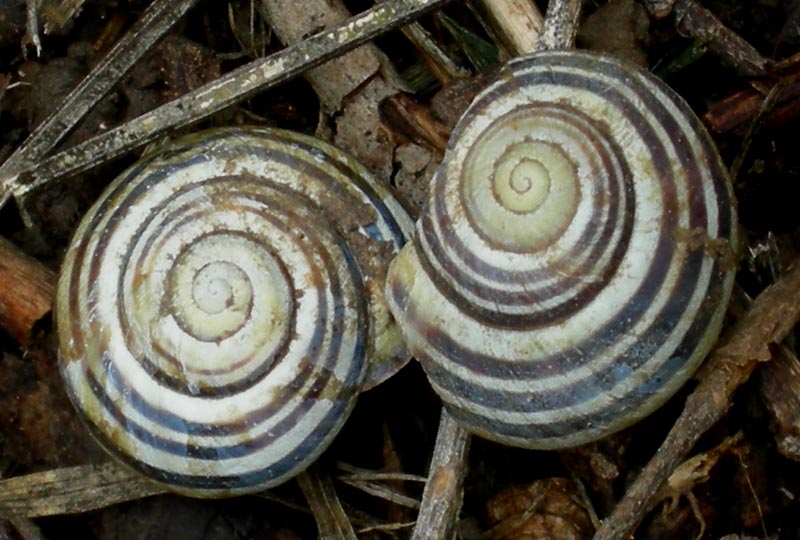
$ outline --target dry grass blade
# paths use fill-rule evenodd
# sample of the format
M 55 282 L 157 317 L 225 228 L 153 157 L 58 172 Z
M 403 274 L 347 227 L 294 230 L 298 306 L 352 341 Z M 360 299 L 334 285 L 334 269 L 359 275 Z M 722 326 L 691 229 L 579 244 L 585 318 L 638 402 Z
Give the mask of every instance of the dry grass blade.
M 341 462 L 337 464 L 337 468 L 347 474 L 339 476 L 342 479 L 350 479 L 358 481 L 407 481 L 423 483 L 427 480 L 424 477 L 408 473 L 402 473 L 375 471 L 354 466 Z
M 11 478 L 0 482 L 0 517 L 9 518 L 16 516 L 32 518 L 37 517 L 85 512 L 127 501 L 162 493 L 163 489 L 150 482 L 145 481 L 137 474 L 112 462 L 99 465 L 91 465 L 63 468 Z
M 416 509 L 420 508 L 420 502 L 412 497 L 399 492 L 389 487 L 373 481 L 360 480 L 347 476 L 338 478 L 343 482 L 372 496 L 383 499 L 392 503 L 409 508 Z
M 39 125 L 22 146 L 18 148 L 0 168 L 0 177 L 12 173 L 41 159 L 96 105 L 133 65 L 136 61 L 142 57 L 163 34 L 195 4 L 197 0 L 156 0 L 148 9 L 93 69 L 89 74 L 67 97 L 56 112 Z
M 119 127 L 53 156 L 21 171 L 0 178 L 4 185 L 12 187 L 14 195 L 23 209 L 26 194 L 56 179 L 90 169 L 143 145 L 168 130 L 185 126 L 211 115 L 245 98 L 296 76 L 304 71 L 357 46 L 386 31 L 408 22 L 421 15 L 444 4 L 449 0 L 392 0 L 364 12 L 341 24 L 324 31 L 268 57 L 254 61 L 199 89 L 161 106 Z
M 325 540 L 356 540 L 355 532 L 336 494 L 332 479 L 319 463 L 315 463 L 305 471 L 298 476 L 298 482 L 310 506 L 315 518 L 319 532 L 319 538 Z
M 403 523 L 398 523 L 379 525 L 371 526 L 358 529 L 358 534 L 364 534 L 372 532 L 384 532 L 386 533 L 408 529 L 412 528 L 416 522 L 401 522 Z

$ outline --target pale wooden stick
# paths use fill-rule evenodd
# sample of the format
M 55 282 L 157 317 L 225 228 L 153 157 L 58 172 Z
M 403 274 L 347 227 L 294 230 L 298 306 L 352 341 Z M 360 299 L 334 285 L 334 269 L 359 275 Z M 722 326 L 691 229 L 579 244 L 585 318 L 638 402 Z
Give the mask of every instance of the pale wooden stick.
M 439 540 L 452 538 L 457 516 L 463 500 L 463 486 L 470 440 L 470 435 L 456 423 L 443 407 L 436 443 L 419 513 L 412 540 Z
M 544 22 L 543 16 L 534 2 L 530 0 L 480 0 L 485 12 L 498 32 L 500 38 L 511 54 L 516 56 L 535 52 Z
M 355 532 L 336 494 L 332 478 L 319 462 L 316 462 L 298 476 L 298 482 L 308 502 L 316 521 L 319 533 L 320 540 L 357 540 Z
M 541 36 L 537 45 L 537 50 L 569 49 L 573 47 L 577 31 L 578 21 L 581 10 L 581 0 L 550 0 L 547 11 Z

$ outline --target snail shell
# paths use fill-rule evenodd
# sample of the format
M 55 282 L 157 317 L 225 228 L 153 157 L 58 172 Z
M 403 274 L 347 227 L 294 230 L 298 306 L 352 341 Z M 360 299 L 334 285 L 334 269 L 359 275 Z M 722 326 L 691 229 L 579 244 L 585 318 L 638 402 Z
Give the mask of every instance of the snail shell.
M 277 130 L 227 129 L 184 138 L 131 167 L 111 184 L 79 225 L 62 267 L 55 310 L 62 374 L 72 401 L 97 439 L 112 455 L 174 491 L 195 496 L 223 496 L 255 491 L 280 483 L 301 471 L 325 449 L 345 421 L 368 376 L 373 384 L 399 367 L 407 356 L 382 294 L 386 267 L 413 225 L 399 203 L 358 164 L 331 146 L 311 138 Z
M 518 446 L 547 449 L 583 444 L 630 425 L 659 406 L 687 380 L 717 338 L 735 274 L 731 258 L 736 241 L 736 214 L 727 174 L 711 140 L 688 106 L 672 91 L 648 73 L 609 58 L 576 52 L 545 52 L 511 62 L 498 79 L 476 98 L 454 131 L 412 240 L 391 264 L 386 294 L 411 351 L 421 362 L 433 386 L 455 418 L 480 436 Z

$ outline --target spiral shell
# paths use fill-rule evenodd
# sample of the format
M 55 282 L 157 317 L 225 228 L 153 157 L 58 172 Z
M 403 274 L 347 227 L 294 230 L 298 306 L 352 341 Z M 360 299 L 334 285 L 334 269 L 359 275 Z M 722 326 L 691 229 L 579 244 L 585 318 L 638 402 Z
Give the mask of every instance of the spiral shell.
M 78 227 L 60 273 L 55 311 L 62 373 L 71 399 L 96 438 L 114 456 L 172 490 L 193 496 L 223 496 L 255 491 L 283 482 L 303 469 L 324 450 L 350 413 L 373 360 L 383 378 L 407 357 L 398 331 L 391 322 L 382 292 L 386 267 L 413 224 L 395 199 L 357 163 L 321 141 L 277 130 L 227 129 L 184 138 L 131 167 L 109 186 Z
M 575 52 L 547 52 L 513 61 L 471 105 L 452 135 L 444 162 L 435 175 L 427 204 L 417 224 L 413 241 L 402 249 L 389 271 L 386 295 L 410 347 L 451 413 L 468 428 L 484 437 L 517 446 L 548 449 L 584 444 L 631 424 L 657 408 L 687 380 L 717 338 L 733 280 L 732 254 L 736 241 L 736 214 L 727 174 L 711 140 L 688 106 L 672 91 L 648 73 L 601 56 Z

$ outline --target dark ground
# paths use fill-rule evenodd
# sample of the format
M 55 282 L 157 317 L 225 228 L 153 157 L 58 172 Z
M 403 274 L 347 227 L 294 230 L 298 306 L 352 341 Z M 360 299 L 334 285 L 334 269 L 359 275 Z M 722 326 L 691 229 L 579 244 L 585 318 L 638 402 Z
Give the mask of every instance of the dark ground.
M 589 538 L 592 527 L 584 507 L 587 499 L 601 518 L 608 513 L 629 482 L 653 454 L 680 411 L 688 389 L 647 420 L 605 441 L 562 454 L 516 450 L 476 439 L 472 445 L 461 527 L 462 538 Z M 800 464 L 780 444 L 782 433 L 762 394 L 758 374 L 739 390 L 726 417 L 704 436 L 693 454 L 706 453 L 706 470 L 679 486 L 649 515 L 636 537 L 643 538 L 760 538 L 800 538 Z M 726 164 L 739 166 L 735 186 L 745 244 L 737 283 L 754 297 L 794 259 L 800 246 L 800 146 L 794 93 L 782 105 L 754 121 L 752 113 L 738 125 L 712 133 Z M 21 55 L 24 26 L 24 1 L 0 0 L 0 162 L 14 150 L 135 18 L 146 2 L 90 0 L 64 28 L 44 37 L 40 59 L 29 45 Z M 243 1 L 221 3 L 202 1 L 159 47 L 159 52 L 141 63 L 61 145 L 67 146 L 133 117 L 249 60 L 256 50 L 272 51 L 281 47 L 260 22 L 252 48 L 240 38 L 251 4 Z M 208 502 L 165 496 L 127 503 L 81 515 L 36 519 L 45 538 L 145 539 L 308 538 L 316 534 L 310 515 L 257 497 Z M 5 336 L 0 364 L 0 476 L 7 477 L 103 459 L 75 421 L 60 388 L 50 336 L 45 332 L 30 353 Z M 326 456 L 325 463 L 343 462 L 367 469 L 425 475 L 435 437 L 440 405 L 414 362 L 387 383 L 363 395 L 351 419 Z M 790 63 L 783 71 L 752 80 L 737 73 L 695 41 L 679 34 L 670 16 L 632 32 L 622 45 L 640 56 L 702 115 L 729 96 L 755 88 L 759 93 L 779 79 L 796 85 L 797 64 Z M 63 183 L 38 196 L 32 205 L 37 227 L 26 230 L 11 203 L 0 212 L 0 233 L 56 271 L 74 225 L 104 185 L 136 157 L 128 158 Z M 749 2 L 715 1 L 703 4 L 765 56 L 776 61 L 790 58 L 800 48 L 800 2 L 766 0 Z M 313 133 L 318 121 L 318 104 L 311 88 L 300 79 L 246 101 L 213 117 L 202 126 L 259 123 Z M 336 485 L 344 505 L 388 523 L 412 522 L 416 512 L 340 483 Z M 419 57 L 397 32 L 377 40 L 397 68 L 410 77 L 422 67 Z M 536 500 L 527 533 L 479 535 L 505 516 L 529 509 Z M 463 56 L 464 43 L 457 43 L 436 18 L 427 17 L 424 25 L 465 65 L 476 71 Z M 457 24 L 491 42 L 464 4 L 456 1 L 445 11 Z M 621 33 L 620 27 L 588 22 L 579 44 L 604 43 Z M 426 75 L 416 77 L 417 100 L 424 105 L 441 89 Z M 388 482 L 394 490 L 419 498 L 422 487 L 410 482 Z M 409 537 L 409 529 L 366 533 L 362 537 Z M 302 501 L 297 487 L 288 485 L 276 490 L 285 498 Z M 11 525 L 0 525 L 0 539 L 17 537 Z M 626 11 L 615 19 L 623 25 L 635 16 Z M 369 2 L 349 2 L 354 10 L 366 8 Z M 590 1 L 587 14 L 601 7 Z M 228 9 L 239 27 L 231 26 Z M 45 1 L 42 9 L 56 9 Z

